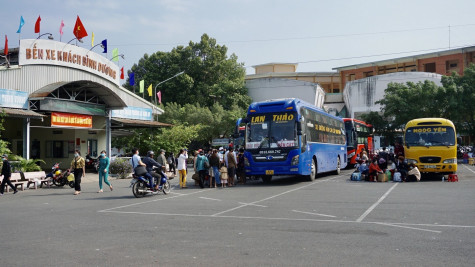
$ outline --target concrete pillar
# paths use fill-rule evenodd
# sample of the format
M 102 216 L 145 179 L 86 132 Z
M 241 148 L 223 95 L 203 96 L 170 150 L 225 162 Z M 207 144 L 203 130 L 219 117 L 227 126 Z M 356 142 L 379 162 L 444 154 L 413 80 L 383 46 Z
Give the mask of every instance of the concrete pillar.
M 107 111 L 106 124 L 106 152 L 109 157 L 111 156 L 111 112 L 112 114 L 111 110 L 109 110 Z
M 26 118 L 24 119 L 23 130 L 23 148 L 22 155 L 23 153 L 23 158 L 28 159 L 30 159 L 30 118 Z

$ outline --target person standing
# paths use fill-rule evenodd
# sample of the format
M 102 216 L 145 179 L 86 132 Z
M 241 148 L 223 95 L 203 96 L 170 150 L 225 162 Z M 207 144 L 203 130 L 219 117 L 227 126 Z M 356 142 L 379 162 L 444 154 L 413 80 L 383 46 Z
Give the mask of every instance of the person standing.
M 215 180 L 215 187 L 221 185 L 220 174 L 219 170 L 220 164 L 220 159 L 218 155 L 218 153 L 216 149 L 213 149 L 212 154 L 209 161 L 210 163 L 210 165 L 213 171 L 213 173 Z
M 70 169 L 73 170 L 74 175 L 75 179 L 75 191 L 74 195 L 77 195 L 81 193 L 81 189 L 80 185 L 82 176 L 85 175 L 85 162 L 84 158 L 81 157 L 80 152 L 79 150 L 75 150 L 75 152 L 73 160 L 71 161 L 71 165 Z
M 199 177 L 199 186 L 202 188 L 204 188 L 204 183 L 206 176 L 207 170 L 208 170 L 205 165 L 206 161 L 209 164 L 208 158 L 204 155 L 204 151 L 202 149 L 199 153 L 199 156 L 197 157 L 196 164 L 196 170 L 198 171 Z
M 3 164 L 1 174 L 3 177 L 0 190 L 0 195 L 3 195 L 5 186 L 7 185 L 11 187 L 14 191 L 13 194 L 16 194 L 18 191 L 15 186 L 11 183 L 10 179 L 11 175 L 11 166 L 8 160 L 8 156 L 7 154 L 3 154 L 2 157 Z
M 165 155 L 165 150 L 161 149 L 159 154 L 156 160 L 162 167 L 164 172 L 166 172 L 166 165 L 167 163 Z
M 99 166 L 98 170 L 99 176 L 99 189 L 98 193 L 103 193 L 102 180 L 109 186 L 111 192 L 114 189 L 108 180 L 109 168 L 110 164 L 110 160 L 106 155 L 106 150 L 102 150 L 99 159 Z
M 177 160 L 178 162 L 177 166 L 179 177 L 179 184 L 180 188 L 187 188 L 186 183 L 187 171 L 186 173 L 187 167 L 187 162 L 186 164 L 188 157 L 187 152 L 185 149 L 181 149 Z
M 241 147 L 237 156 L 238 161 L 237 164 L 237 175 L 239 179 L 239 184 L 245 184 L 246 182 L 246 178 L 244 160 L 245 162 L 244 155 L 244 148 Z
M 225 157 L 226 162 L 227 166 L 228 174 L 228 182 L 229 186 L 234 186 L 234 182 L 235 172 L 237 164 L 236 158 L 232 146 L 231 148 L 230 146 L 229 151 Z
M 176 171 L 175 160 L 174 153 L 170 153 L 170 154 L 167 160 L 169 165 L 169 170 L 172 174 L 173 172 L 173 176 L 176 176 Z

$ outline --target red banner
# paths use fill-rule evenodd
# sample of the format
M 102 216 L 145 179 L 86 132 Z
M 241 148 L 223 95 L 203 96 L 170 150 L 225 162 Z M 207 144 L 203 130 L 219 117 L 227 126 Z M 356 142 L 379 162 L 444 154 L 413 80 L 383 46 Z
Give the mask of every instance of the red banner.
M 51 126 L 60 127 L 66 127 L 87 128 L 92 128 L 92 116 L 90 115 L 71 114 L 67 113 L 52 112 L 51 115 Z

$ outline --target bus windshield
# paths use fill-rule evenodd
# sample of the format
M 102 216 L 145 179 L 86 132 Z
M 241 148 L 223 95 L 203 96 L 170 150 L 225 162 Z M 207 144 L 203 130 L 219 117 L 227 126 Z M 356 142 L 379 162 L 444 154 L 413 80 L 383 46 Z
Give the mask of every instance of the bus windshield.
M 296 132 L 295 113 L 269 113 L 264 115 L 260 114 L 255 116 L 251 116 L 247 131 L 247 136 L 246 149 L 272 148 L 285 147 L 297 147 L 298 144 Z
M 454 146 L 456 141 L 454 129 L 452 127 L 442 126 L 424 126 L 422 127 L 411 127 L 406 130 L 405 139 L 406 146 L 424 146 L 428 147 L 433 146 Z

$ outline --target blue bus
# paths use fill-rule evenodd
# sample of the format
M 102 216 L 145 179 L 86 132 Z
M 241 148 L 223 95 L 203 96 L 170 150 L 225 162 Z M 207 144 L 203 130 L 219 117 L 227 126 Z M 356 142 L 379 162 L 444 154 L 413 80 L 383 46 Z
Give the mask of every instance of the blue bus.
M 292 98 L 265 101 L 252 103 L 248 108 L 247 117 L 237 121 L 236 128 L 236 133 L 243 122 L 245 126 L 244 139 L 246 176 L 260 176 L 264 182 L 270 182 L 274 175 L 305 175 L 309 181 L 313 181 L 318 173 L 331 172 L 339 174 L 341 168 L 345 168 L 347 164 L 347 149 L 344 123 L 342 119 L 329 114 L 314 106 L 299 99 Z

